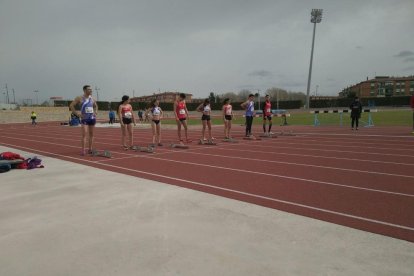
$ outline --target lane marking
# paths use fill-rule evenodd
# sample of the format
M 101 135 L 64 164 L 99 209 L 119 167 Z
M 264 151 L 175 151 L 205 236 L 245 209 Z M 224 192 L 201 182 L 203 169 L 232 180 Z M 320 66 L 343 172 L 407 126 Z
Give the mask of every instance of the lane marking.
M 173 177 L 132 169 L 122 167 L 108 164 L 101 164 L 102 166 L 106 166 L 122 170 L 124 170 L 153 176 L 172 180 L 187 183 L 193 184 L 199 186 L 206 187 L 218 190 L 230 192 L 237 194 L 249 196 L 254 198 L 258 198 L 285 204 L 304 208 L 345 217 L 378 224 L 411 231 L 414 231 L 413 227 L 406 226 L 398 224 L 390 223 L 378 220 L 368 218 L 335 211 L 330 210 L 311 206 L 294 202 L 277 199 L 259 195 L 221 187 L 214 186 L 209 184 L 187 180 L 185 180 Z M 86 160 L 79 158 L 62 155 L 40 150 L 36 150 L 36 151 L 51 155 L 58 156 L 66 158 L 73 159 L 80 161 L 89 162 L 96 165 L 96 163 Z M 16 146 L 18 147 L 33 151 L 32 149 L 27 147 L 21 146 Z
M 409 194 L 389 191 L 369 188 L 347 185 L 324 181 L 315 180 L 283 175 L 273 174 L 242 169 L 230 168 L 219 166 L 209 165 L 190 162 L 184 161 L 180 161 L 168 159 L 151 156 L 145 155 L 147 156 L 141 156 L 141 158 L 145 158 L 170 162 L 190 165 L 217 169 L 233 171 L 245 173 L 254 174 L 273 177 L 285 179 L 294 180 L 319 184 L 329 186 L 333 186 L 337 187 L 353 189 L 365 191 L 380 193 L 395 195 L 409 197 L 414 197 L 414 194 Z M 102 163 L 98 163 L 104 165 L 108 165 L 110 164 L 100 162 Z M 70 158 L 74 158 L 69 156 L 61 155 Z M 27 139 L 15 138 L 21 140 L 25 140 Z M 85 160 L 83 159 L 75 158 L 78 160 Z M 49 142 L 40 142 L 47 144 Z M 8 144 L 14 146 L 16 145 L 10 144 Z M 96 161 L 93 163 L 97 163 Z

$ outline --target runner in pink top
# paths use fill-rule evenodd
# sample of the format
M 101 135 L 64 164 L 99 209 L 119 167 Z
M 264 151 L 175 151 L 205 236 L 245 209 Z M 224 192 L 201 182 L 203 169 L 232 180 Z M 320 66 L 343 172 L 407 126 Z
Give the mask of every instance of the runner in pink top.
M 118 116 L 121 126 L 122 133 L 122 137 L 121 139 L 122 145 L 125 150 L 132 147 L 133 145 L 133 130 L 132 123 L 136 126 L 134 114 L 132 107 L 130 104 L 130 100 L 128 95 L 124 95 L 120 104 L 118 108 Z M 126 144 L 126 137 L 128 133 L 128 135 L 129 145 Z

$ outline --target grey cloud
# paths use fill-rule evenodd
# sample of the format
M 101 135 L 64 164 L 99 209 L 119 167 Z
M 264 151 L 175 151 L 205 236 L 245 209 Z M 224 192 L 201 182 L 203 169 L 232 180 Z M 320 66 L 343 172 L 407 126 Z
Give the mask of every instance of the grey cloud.
M 0 0 L 0 32 L 2 39 L 0 47 L 0 88 L 7 84 L 15 89 L 21 98 L 34 98 L 33 90 L 39 90 L 39 100 L 51 96 L 65 96 L 72 98 L 79 94 L 84 83 L 89 83 L 100 88 L 100 98 L 110 100 L 114 98 L 113 93 L 135 90 L 135 95 L 144 95 L 159 90 L 176 90 L 193 92 L 196 97 L 205 97 L 211 91 L 230 91 L 237 87 L 264 91 L 272 86 L 293 91 L 306 91 L 310 47 L 313 26 L 310 22 L 310 12 L 312 8 L 324 8 L 324 18 L 317 27 L 312 84 L 313 89 L 317 83 L 322 88 L 332 85 L 329 89 L 333 94 L 357 80 L 363 80 L 368 72 L 372 72 L 379 68 L 386 68 L 384 74 L 404 75 L 413 70 L 392 62 L 401 59 L 406 67 L 413 65 L 414 50 L 397 48 L 388 41 L 397 41 L 404 37 L 404 45 L 414 45 L 414 37 L 403 35 L 412 31 L 414 0 L 399 0 L 399 6 L 388 0 L 365 1 L 355 0 L 342 1 L 318 0 L 318 6 L 307 0 L 259 0 L 255 1 L 225 0 L 125 0 L 121 1 L 39 0 Z M 372 33 L 382 33 L 368 39 Z M 369 48 L 369 56 L 364 53 Z M 384 24 L 392 20 L 393 24 Z
M 254 77 L 263 77 L 261 78 L 268 77 L 272 77 L 273 75 L 273 73 L 269 71 L 265 70 L 259 70 L 251 72 L 247 75 Z
M 399 51 L 401 52 L 396 55 L 393 56 L 395 57 L 405 57 L 414 55 L 414 52 L 406 50 L 402 51 Z
M 402 70 L 406 71 L 410 71 L 414 72 L 414 66 L 409 66 L 411 67 L 407 67 Z

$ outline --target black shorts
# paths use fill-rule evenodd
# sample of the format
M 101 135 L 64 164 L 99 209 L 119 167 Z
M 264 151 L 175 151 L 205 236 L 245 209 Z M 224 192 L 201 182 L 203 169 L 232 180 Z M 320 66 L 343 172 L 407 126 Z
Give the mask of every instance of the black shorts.
M 263 119 L 266 120 L 266 119 L 270 121 L 272 120 L 272 116 L 268 115 L 269 116 L 263 115 Z
M 182 122 L 186 120 L 186 118 L 179 118 L 179 121 Z
M 160 122 L 160 120 L 152 120 L 157 126 Z
M 232 115 L 225 115 L 225 119 L 229 121 L 233 120 L 232 119 Z
M 127 125 L 132 123 L 132 118 L 128 118 L 122 117 L 122 121 L 124 125 L 125 123 Z
M 203 114 L 201 120 L 205 120 L 210 121 L 211 120 L 210 115 L 207 115 Z

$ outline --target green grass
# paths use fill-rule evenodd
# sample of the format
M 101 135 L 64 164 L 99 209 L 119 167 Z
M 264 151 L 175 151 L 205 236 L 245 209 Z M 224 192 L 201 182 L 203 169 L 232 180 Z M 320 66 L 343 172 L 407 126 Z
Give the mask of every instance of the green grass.
M 372 120 L 375 126 L 412 126 L 413 122 L 412 111 L 410 110 L 378 110 L 378 112 L 371 113 Z M 313 125 L 314 121 L 314 114 L 302 113 L 294 114 L 288 119 L 289 124 L 296 125 Z M 327 113 L 329 114 L 318 114 L 318 119 L 321 125 L 340 125 L 340 114 Z M 344 125 L 350 125 L 351 121 L 349 113 L 344 113 L 342 118 Z M 369 117 L 369 113 L 362 113 L 361 120 L 367 122 Z
M 372 119 L 375 126 L 412 126 L 413 122 L 413 112 L 409 109 L 392 109 L 388 110 L 379 110 L 376 112 L 371 113 Z M 289 125 L 314 125 L 314 115 L 304 111 L 302 112 L 297 112 L 293 113 L 287 119 Z M 340 125 L 340 114 L 336 113 L 328 113 L 326 114 L 318 114 L 318 118 L 321 125 Z M 349 113 L 343 113 L 343 125 L 350 125 L 351 122 Z M 238 116 L 233 120 L 233 124 L 244 124 L 245 118 Z M 223 124 L 223 120 L 220 118 L 212 118 L 212 125 L 219 125 Z M 200 125 L 201 123 L 200 119 L 189 119 L 189 125 Z M 274 117 L 273 120 L 274 124 L 281 124 L 283 120 L 279 117 Z M 169 124 L 175 124 L 175 120 L 171 119 L 164 119 L 162 123 Z M 363 113 L 360 120 L 367 122 L 369 114 L 367 113 Z M 262 124 L 262 118 L 254 118 L 253 124 Z

